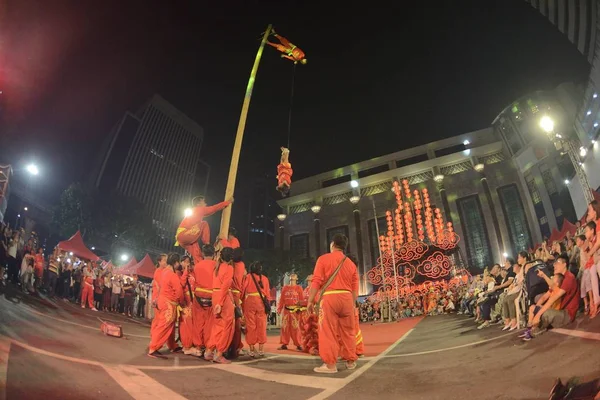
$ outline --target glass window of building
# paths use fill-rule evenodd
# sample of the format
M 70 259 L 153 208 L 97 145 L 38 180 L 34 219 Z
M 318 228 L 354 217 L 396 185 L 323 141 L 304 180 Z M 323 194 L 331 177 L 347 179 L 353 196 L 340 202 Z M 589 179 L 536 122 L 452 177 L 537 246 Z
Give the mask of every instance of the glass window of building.
M 466 244 L 467 259 L 470 267 L 476 267 L 481 269 L 491 266 L 492 262 L 492 257 L 489 239 L 486 225 L 478 195 L 472 195 L 457 200 L 463 234 Z
M 541 203 L 541 197 L 536 185 L 534 177 L 530 175 L 526 177 L 527 186 L 531 196 L 533 203 L 536 204 Z
M 504 215 L 506 224 L 508 228 L 511 244 L 512 254 L 515 255 L 520 251 L 529 249 L 532 244 L 531 237 L 522 201 L 516 184 L 511 184 L 497 189 Z
M 290 250 L 291 256 L 298 259 L 302 259 L 309 258 L 309 236 L 308 232 L 303 234 L 299 234 L 290 236 Z

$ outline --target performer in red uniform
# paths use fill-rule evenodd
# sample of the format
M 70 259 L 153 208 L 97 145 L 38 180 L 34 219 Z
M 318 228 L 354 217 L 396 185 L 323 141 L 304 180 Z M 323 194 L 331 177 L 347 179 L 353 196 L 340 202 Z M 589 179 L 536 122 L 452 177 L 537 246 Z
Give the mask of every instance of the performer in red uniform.
M 83 270 L 83 282 L 81 296 L 81 307 L 85 309 L 86 300 L 89 308 L 94 311 L 98 311 L 94 306 L 94 286 L 95 274 L 90 264 L 86 264 Z
M 255 345 L 259 343 L 258 356 L 264 356 L 264 345 L 267 340 L 266 328 L 267 316 L 265 309 L 265 305 L 262 299 L 263 298 L 270 302 L 270 287 L 268 278 L 262 274 L 262 264 L 259 262 L 255 262 L 250 265 L 250 274 L 245 277 L 242 294 L 244 300 L 243 304 L 244 314 L 247 329 L 245 337 L 250 349 L 248 355 L 254 358 L 256 350 Z
M 203 196 L 199 196 L 193 199 L 193 205 L 194 207 L 191 215 L 184 218 L 177 229 L 175 246 L 180 245 L 190 253 L 191 253 L 190 246 L 195 243 L 201 238 L 204 244 L 208 244 L 210 239 L 210 233 L 208 224 L 203 221 L 204 217 L 209 216 L 233 203 L 233 199 L 222 202 L 212 206 L 207 206 Z
M 301 313 L 302 317 L 301 324 L 300 323 L 303 342 L 303 351 L 312 355 L 318 355 L 318 325 L 316 322 L 316 315 L 309 313 L 307 308 Z M 304 298 L 302 304 L 307 307 L 311 284 L 312 284 L 313 276 L 312 274 L 307 277 L 307 287 L 304 289 L 303 294 Z M 318 302 L 317 298 L 314 302 Z
M 180 280 L 184 296 L 184 302 L 179 312 L 179 336 L 183 347 L 183 351 L 185 355 L 201 356 L 202 354 L 201 350 L 194 346 L 194 328 L 195 328 L 192 309 L 195 302 L 194 290 L 195 286 L 195 281 L 193 271 L 191 265 L 191 259 L 188 255 L 181 258 L 181 270 L 178 270 L 178 275 L 180 275 Z
M 44 266 L 44 258 L 43 249 L 44 248 L 40 247 L 37 254 L 35 255 L 34 262 L 35 280 L 34 287 L 37 292 L 40 286 L 41 286 L 43 274 Z M 1 276 L 0 280 L 2 280 Z
M 286 38 L 281 36 L 277 34 L 273 31 L 274 37 L 279 40 L 280 44 L 274 43 L 267 41 L 267 45 L 268 44 L 275 48 L 279 51 L 283 53 L 280 57 L 294 61 L 295 64 L 299 62 L 306 65 L 307 61 L 305 57 L 305 53 L 295 45 L 287 40 Z
M 168 256 L 167 265 L 160 275 L 159 282 L 160 287 L 157 300 L 157 305 L 158 311 L 155 315 L 155 323 L 152 324 L 151 331 L 151 339 L 149 347 L 148 356 L 156 358 L 165 358 L 159 351 L 165 343 L 172 352 L 178 352 L 182 350 L 176 343 L 174 337 L 175 329 L 175 325 L 177 318 L 177 307 L 184 302 L 183 293 L 180 279 L 175 272 L 180 263 L 180 258 L 179 254 L 173 253 Z
M 237 237 L 237 231 L 234 227 L 230 227 L 229 230 L 227 239 L 220 239 L 221 245 L 221 247 L 230 247 L 233 249 L 239 248 L 240 247 L 240 243 Z
M 303 290 L 297 283 L 298 276 L 295 274 L 290 275 L 290 285 L 287 285 L 282 288 L 280 299 L 278 306 L 278 313 L 282 315 L 282 323 L 280 337 L 281 346 L 277 349 L 282 350 L 286 350 L 291 338 L 298 351 L 302 351 L 300 332 L 300 305 L 303 299 Z
M 242 301 L 241 294 L 243 289 L 245 277 L 247 273 L 243 259 L 244 252 L 242 248 L 238 247 L 233 249 L 233 253 L 234 273 L 232 287 L 231 291 L 233 296 L 234 304 L 239 307 L 242 307 Z M 235 318 L 235 328 L 232 343 L 232 355 L 235 359 L 243 347 L 242 336 L 242 330 L 245 329 L 245 321 L 241 318 Z
M 197 243 L 194 243 L 195 248 L 191 255 L 194 257 L 194 266 L 193 273 L 195 280 L 195 297 L 192 308 L 194 327 L 194 337 L 193 342 L 203 353 L 206 348 L 210 338 L 213 321 L 212 302 L 213 273 L 217 262 L 213 259 L 215 251 L 214 246 L 208 244 L 203 246 L 201 253 Z
M 233 249 L 229 248 L 222 248 L 220 255 L 220 261 L 213 274 L 213 289 L 212 298 L 214 321 L 210 339 L 204 356 L 207 361 L 212 361 L 223 364 L 228 364 L 232 362 L 228 360 L 222 354 L 228 350 L 232 340 L 234 329 L 234 309 L 233 298 L 230 291 L 233 280 Z
M 314 371 L 320 373 L 337 373 L 336 363 L 340 349 L 339 340 L 344 344 L 341 346 L 342 358 L 346 360 L 346 368 L 351 369 L 356 368 L 356 350 L 355 303 L 358 297 L 358 275 L 356 265 L 343 254 L 349 240 L 344 235 L 336 234 L 333 238 L 330 248 L 331 253 L 320 256 L 315 266 L 314 275 L 308 302 L 309 312 L 314 309 L 314 303 L 317 292 L 323 291 L 319 309 L 319 354 L 324 363 L 321 367 L 316 367 Z M 334 277 L 330 284 L 324 287 L 333 275 Z
M 277 167 L 277 176 L 278 184 L 276 189 L 284 195 L 285 195 L 289 192 L 291 185 L 291 178 L 293 174 L 293 170 L 289 161 L 289 148 L 281 147 L 282 154 L 281 155 L 280 163 Z

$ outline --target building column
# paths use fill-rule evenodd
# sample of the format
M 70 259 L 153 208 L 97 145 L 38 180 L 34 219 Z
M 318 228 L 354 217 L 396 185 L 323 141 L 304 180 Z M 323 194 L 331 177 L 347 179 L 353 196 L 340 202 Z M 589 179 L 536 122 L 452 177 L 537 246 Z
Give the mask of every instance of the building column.
M 284 224 L 285 223 L 281 222 L 279 224 L 279 231 L 280 247 L 282 251 L 285 250 L 284 247 L 284 241 L 285 231 Z
M 484 164 L 480 163 L 475 164 L 474 168 L 479 174 L 489 208 L 491 213 L 492 221 L 499 246 L 499 255 L 502 255 L 506 250 L 503 239 L 500 229 L 498 218 L 493 200 L 491 191 L 486 177 L 484 171 Z
M 453 221 L 450 209 L 446 191 L 443 183 L 444 175 L 440 174 L 437 166 L 434 170 L 434 180 L 436 184 L 436 187 L 440 195 L 442 202 L 443 209 L 447 222 L 451 222 L 454 226 L 454 221 Z
M 321 250 L 320 225 L 320 221 L 317 213 L 314 217 L 314 227 L 315 252 L 316 257 L 314 258 L 318 258 L 321 254 Z
M 355 208 L 353 211 L 355 226 L 356 231 L 357 249 L 357 254 L 359 265 L 359 273 L 361 280 L 364 274 L 364 260 L 362 234 L 360 212 L 358 208 Z

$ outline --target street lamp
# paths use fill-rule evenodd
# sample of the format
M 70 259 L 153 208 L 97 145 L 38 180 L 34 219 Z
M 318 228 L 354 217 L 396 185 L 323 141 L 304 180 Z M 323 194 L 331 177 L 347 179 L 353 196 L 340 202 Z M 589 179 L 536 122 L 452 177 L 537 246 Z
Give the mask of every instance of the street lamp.
M 350 183 L 351 187 L 354 188 L 358 188 L 359 184 L 358 181 L 354 180 L 353 179 Z
M 24 207 L 24 211 L 28 211 L 28 207 Z
M 319 205 L 314 205 L 311 207 L 311 211 L 315 214 L 318 214 L 320 212 L 321 208 L 321 206 Z
M 286 217 L 286 214 L 285 214 L 281 213 L 283 214 L 278 214 L 277 217 L 278 220 L 282 222 L 286 219 L 287 215 Z
M 579 141 L 573 137 L 563 137 L 563 135 L 555 131 L 555 122 L 550 116 L 546 115 L 540 119 L 539 125 L 553 143 L 557 151 L 568 155 L 584 192 L 584 197 L 587 203 L 590 203 L 593 199 L 592 194 L 586 173 L 583 169 L 583 164 L 581 158 L 587 154 L 587 148 L 579 146 Z M 564 184 L 569 185 L 570 181 L 566 179 Z
M 351 197 L 350 196 L 349 201 L 354 205 L 356 205 L 360 200 L 360 196 L 355 195 Z
M 39 174 L 39 170 L 37 166 L 34 164 L 29 164 L 26 168 L 29 173 L 33 175 L 37 175 Z
M 474 164 L 474 169 L 478 172 L 482 172 L 484 169 L 484 165 L 483 163 L 479 163 L 475 165 Z
M 444 175 L 440 174 L 438 174 L 433 177 L 435 178 L 433 178 L 436 183 L 441 183 L 444 179 Z

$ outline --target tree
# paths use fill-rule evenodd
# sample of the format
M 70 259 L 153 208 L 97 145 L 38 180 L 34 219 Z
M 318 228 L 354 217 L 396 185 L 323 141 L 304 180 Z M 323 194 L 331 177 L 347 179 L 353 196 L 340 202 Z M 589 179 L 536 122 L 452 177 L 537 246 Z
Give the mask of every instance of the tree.
M 52 222 L 53 227 L 58 233 L 60 237 L 67 238 L 71 236 L 79 230 L 83 236 L 93 233 L 94 229 L 93 219 L 94 199 L 87 190 L 81 185 L 77 183 L 73 183 L 61 194 L 60 203 L 53 211 Z
M 135 198 L 125 196 L 117 192 L 105 193 L 99 193 L 94 190 L 88 190 L 78 183 L 73 183 L 62 193 L 60 204 L 53 212 L 53 225 L 61 238 L 71 237 L 78 229 L 88 241 L 104 242 L 113 252 L 119 245 L 133 250 L 137 250 L 141 254 L 156 236 L 152 219 L 146 211 L 144 205 Z
M 268 278 L 272 286 L 276 286 L 283 282 L 283 277 L 286 272 L 295 272 L 299 276 L 299 281 L 303 281 L 314 270 L 314 260 L 307 258 L 301 258 L 295 257 L 288 251 L 284 251 L 280 249 L 249 249 L 245 251 L 244 260 L 248 268 L 251 263 L 255 261 L 261 261 L 263 265 L 263 272 Z
M 94 217 L 95 224 L 98 228 L 99 235 L 111 242 L 113 247 L 117 245 L 125 245 L 131 248 L 141 250 L 147 247 L 156 236 L 156 233 L 152 221 L 143 204 L 138 200 L 132 197 L 125 196 L 117 192 L 113 192 L 103 197 L 98 203 Z

